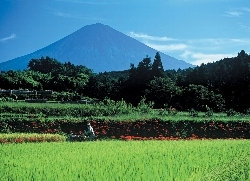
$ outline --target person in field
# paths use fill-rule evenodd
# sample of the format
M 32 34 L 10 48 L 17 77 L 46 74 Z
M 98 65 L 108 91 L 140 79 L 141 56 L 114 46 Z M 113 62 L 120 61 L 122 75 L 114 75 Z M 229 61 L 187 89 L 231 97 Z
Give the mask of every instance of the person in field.
M 87 129 L 86 134 L 89 135 L 90 140 L 93 141 L 95 137 L 95 134 L 93 128 L 90 124 L 89 122 L 87 125 Z

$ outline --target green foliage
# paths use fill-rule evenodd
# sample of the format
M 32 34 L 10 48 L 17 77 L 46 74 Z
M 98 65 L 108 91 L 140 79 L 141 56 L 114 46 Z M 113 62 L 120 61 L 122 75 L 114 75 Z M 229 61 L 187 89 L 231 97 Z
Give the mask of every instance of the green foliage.
M 53 92 L 52 96 L 51 97 L 52 100 L 57 101 L 77 101 L 81 100 L 81 96 L 80 96 L 76 93 L 65 92 L 63 91 L 61 92 Z
M 245 112 L 246 115 L 250 115 L 250 108 L 248 108 Z
M 164 70 L 161 59 L 160 54 L 158 51 L 155 56 L 154 63 L 153 61 L 152 68 L 152 77 L 163 77 L 164 75 Z
M 1 122 L 0 127 L 0 133 L 4 133 L 9 134 L 11 133 L 11 128 L 9 124 L 5 122 Z
M 206 117 L 209 117 L 213 116 L 213 110 L 206 105 L 206 112 L 205 113 Z
M 26 103 L 18 102 L 14 104 L 10 103 L 0 104 L 0 113 L 6 113 L 15 114 L 34 115 L 30 118 L 35 118 L 41 120 L 50 117 L 63 117 L 70 118 L 89 117 L 96 116 L 94 117 L 103 116 L 116 116 L 127 115 L 137 113 L 148 113 L 152 112 L 153 104 L 154 103 L 150 102 L 146 103 L 146 99 L 142 98 L 141 102 L 139 103 L 137 107 L 133 107 L 131 103 L 126 103 L 124 100 L 116 101 L 106 98 L 102 102 L 91 103 L 90 99 L 90 104 L 86 103 L 87 104 L 77 102 L 71 103 L 72 102 L 67 103 L 67 96 L 72 96 L 67 94 L 65 95 L 60 94 L 56 97 L 64 96 L 62 98 L 65 103 L 46 103 L 42 104 L 36 103 Z
M 225 102 L 223 98 L 220 94 L 215 94 L 212 90 L 211 92 L 208 88 L 201 85 L 196 85 L 190 84 L 189 86 L 185 88 L 182 95 L 183 99 L 182 99 L 180 104 L 185 107 L 191 107 L 195 109 L 200 111 L 203 109 L 204 105 L 207 105 L 213 109 L 217 111 L 219 111 L 223 110 L 224 104 Z
M 147 83 L 155 77 L 163 77 L 164 75 L 164 70 L 162 65 L 161 58 L 159 52 L 157 52 L 155 56 L 155 58 L 153 64 L 151 62 L 151 57 L 146 56 L 141 62 L 140 61 L 137 67 L 135 67 L 132 63 L 131 65 L 129 77 L 130 82 L 131 81 L 135 81 L 135 82 L 145 86 L 146 82 Z
M 139 101 L 137 108 L 135 109 L 141 113 L 148 113 L 152 112 L 152 109 L 154 105 L 154 102 L 150 101 L 147 103 L 146 102 L 146 98 L 144 97 L 142 97 L 140 103 Z
M 173 116 L 177 115 L 178 111 L 176 108 L 172 108 L 172 106 L 169 107 L 168 104 L 164 104 L 164 109 L 160 108 L 162 109 L 159 109 L 159 115 L 164 116 Z
M 41 59 L 31 59 L 28 64 L 28 68 L 31 70 L 35 71 L 39 71 L 39 72 L 47 74 L 45 73 L 48 73 L 53 72 L 58 69 L 61 65 L 61 63 L 55 59 L 52 59 L 48 57 L 44 58 L 45 57 L 41 57 Z
M 125 99 L 129 102 L 130 102 L 134 105 L 137 105 L 141 99 L 142 96 L 144 96 L 147 88 L 147 84 L 155 77 L 158 77 L 163 76 L 163 69 L 160 56 L 158 52 L 157 51 L 156 56 L 153 65 L 152 65 L 151 61 L 151 57 L 146 56 L 141 62 L 140 61 L 137 67 L 135 67 L 132 63 L 129 72 L 129 77 L 127 81 L 125 81 L 123 89 L 125 95 Z
M 138 81 L 140 81 L 145 84 L 146 83 L 150 80 L 151 76 L 151 74 L 150 74 L 152 69 L 151 58 L 147 56 L 146 55 L 146 59 L 145 57 L 141 62 L 139 62 L 137 69 L 137 73 L 136 71 L 137 75 L 136 74 Z
M 226 111 L 227 116 L 235 116 L 240 113 L 238 113 L 238 112 L 232 109 L 228 109 L 230 110 Z
M 202 112 L 192 109 L 188 112 L 184 112 L 175 110 L 170 110 L 173 108 L 165 104 L 163 109 L 153 109 L 154 103 L 150 101 L 146 101 L 146 97 L 142 97 L 140 103 L 136 107 L 131 104 L 124 101 L 126 100 L 115 101 L 107 98 L 103 101 L 99 102 L 94 99 L 87 98 L 83 101 L 73 101 L 67 102 L 53 101 L 46 103 L 40 103 L 12 102 L 1 102 L 0 107 L 0 121 L 8 121 L 23 120 L 30 121 L 35 120 L 50 121 L 54 121 L 60 119 L 72 120 L 72 121 L 92 119 L 102 119 L 106 120 L 111 118 L 115 120 L 139 120 L 143 118 L 153 119 L 154 118 L 160 119 L 166 121 L 184 121 L 182 120 L 191 121 L 197 121 L 201 122 L 209 120 L 228 122 L 229 121 L 249 121 L 249 114 L 239 114 L 232 110 L 224 113 L 217 113 L 206 111 Z M 233 112 L 234 114 L 230 113 Z
M 2 96 L 4 97 L 0 97 L 0 102 L 14 102 L 16 100 L 12 98 L 7 96 Z
M 84 93 L 90 97 L 98 98 L 99 99 L 103 99 L 106 97 L 115 97 L 116 93 L 119 91 L 118 80 L 117 80 L 109 75 L 108 73 L 99 73 L 101 74 L 91 76 L 86 84 L 86 86 L 83 91 L 83 93 Z
M 148 88 L 149 89 L 145 90 L 147 99 L 151 100 L 156 102 L 155 106 L 158 108 L 161 108 L 166 104 L 174 106 L 178 105 L 180 96 L 182 92 L 181 88 L 177 86 L 176 85 L 174 81 L 167 77 L 156 77 L 148 83 Z
M 132 105 L 128 103 L 127 103 L 123 100 L 119 101 L 115 101 L 108 98 L 105 98 L 104 101 L 98 104 L 99 106 L 103 106 L 105 108 L 101 110 L 103 111 L 102 115 L 105 116 L 112 116 L 117 115 L 130 114 L 132 113 L 134 109 Z
M 196 111 L 193 107 L 190 111 L 189 109 L 189 115 L 192 117 L 198 117 L 198 111 Z
M 171 115 L 177 115 L 178 112 L 179 111 L 174 108 L 169 108 L 168 110 L 168 114 Z

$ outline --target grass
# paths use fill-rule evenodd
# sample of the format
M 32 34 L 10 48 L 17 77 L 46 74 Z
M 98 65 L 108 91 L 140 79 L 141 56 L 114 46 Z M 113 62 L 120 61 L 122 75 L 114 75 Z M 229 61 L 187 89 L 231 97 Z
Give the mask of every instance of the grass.
M 91 142 L 69 143 L 65 142 L 61 143 L 40 143 L 18 144 L 9 144 L 1 145 L 0 150 L 1 157 L 0 168 L 0 178 L 2 181 L 13 180 L 57 180 L 55 181 L 66 180 L 68 181 L 75 180 L 161 180 L 167 181 L 178 180 L 176 181 L 191 180 L 250 180 L 250 159 L 249 155 L 250 149 L 250 140 L 196 140 L 194 141 L 101 141 Z

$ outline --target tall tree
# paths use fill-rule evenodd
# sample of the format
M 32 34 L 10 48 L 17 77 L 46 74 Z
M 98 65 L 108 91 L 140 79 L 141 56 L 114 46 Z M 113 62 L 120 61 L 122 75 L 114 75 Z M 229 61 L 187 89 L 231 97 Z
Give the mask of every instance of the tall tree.
M 162 77 L 164 74 L 164 69 L 162 64 L 161 57 L 159 52 L 157 52 L 155 56 L 154 63 L 153 61 L 152 68 L 152 77 Z
M 141 96 L 143 96 L 143 92 L 146 88 L 147 84 L 151 79 L 151 73 L 152 69 L 151 58 L 147 56 L 140 62 L 136 68 L 132 63 L 129 73 L 129 77 L 125 84 L 124 89 L 124 94 L 125 92 L 124 99 L 127 101 L 135 105 L 137 105 L 140 100 L 141 100 Z
M 145 58 L 140 62 L 139 63 L 137 69 L 137 75 L 141 82 L 142 81 L 143 83 L 147 83 L 151 78 L 151 72 L 152 68 L 151 59 L 150 57 L 146 56 L 146 58 Z

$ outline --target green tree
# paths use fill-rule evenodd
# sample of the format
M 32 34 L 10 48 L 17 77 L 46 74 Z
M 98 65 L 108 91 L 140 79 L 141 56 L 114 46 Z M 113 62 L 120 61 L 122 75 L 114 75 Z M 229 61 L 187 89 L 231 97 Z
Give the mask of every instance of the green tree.
M 117 81 L 109 76 L 107 73 L 99 73 L 98 75 L 94 75 L 90 76 L 89 80 L 84 91 L 84 92 L 87 96 L 100 99 L 104 99 L 105 97 L 112 98 L 115 91 L 114 89 Z
M 152 68 L 152 77 L 160 77 L 164 76 L 164 71 L 161 59 L 160 54 L 158 51 L 155 56 L 154 63 L 153 61 Z
M 133 104 L 133 105 L 137 105 L 141 98 L 144 94 L 144 90 L 146 89 L 147 84 L 152 78 L 151 72 L 152 70 L 151 58 L 147 56 L 140 62 L 136 68 L 132 63 L 129 72 L 129 77 L 124 86 L 124 99 L 129 102 Z
M 42 73 L 48 73 L 52 72 L 52 73 L 59 69 L 62 69 L 62 63 L 61 63 L 55 59 L 51 58 L 47 56 L 46 58 L 42 57 L 40 58 L 42 59 L 31 59 L 28 64 L 28 66 L 29 70 L 38 71 Z
M 1 73 L 0 83 L 1 87 L 1 88 L 6 89 L 18 89 L 23 88 L 22 82 L 23 80 L 23 72 L 18 70 L 19 71 L 10 70 L 4 73 Z
M 166 104 L 170 106 L 179 107 L 179 99 L 182 92 L 181 88 L 177 86 L 176 87 L 176 83 L 168 77 L 156 77 L 148 83 L 148 89 L 145 90 L 147 100 L 153 101 L 155 103 L 155 107 L 159 108 L 163 108 Z
M 183 90 L 181 105 L 183 106 L 183 109 L 189 109 L 194 108 L 195 110 L 204 111 L 205 111 L 205 107 L 206 105 L 216 111 L 222 111 L 225 105 L 225 101 L 221 94 L 216 94 L 212 91 L 202 85 L 197 85 L 191 84 Z

